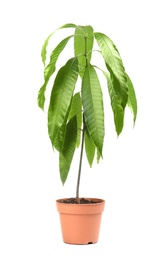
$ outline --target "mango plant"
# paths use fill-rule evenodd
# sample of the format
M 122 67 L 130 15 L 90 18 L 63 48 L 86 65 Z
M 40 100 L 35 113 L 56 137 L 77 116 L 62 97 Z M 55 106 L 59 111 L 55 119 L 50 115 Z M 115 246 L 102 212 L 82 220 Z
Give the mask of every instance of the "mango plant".
M 80 159 L 79 163 L 77 184 L 76 191 L 76 198 L 79 198 L 79 190 L 83 152 L 84 150 L 91 168 L 95 157 L 98 163 L 103 154 L 104 136 L 105 131 L 104 127 L 104 103 L 103 92 L 98 73 L 102 73 L 105 78 L 104 86 L 107 81 L 106 86 L 109 94 L 110 108 L 113 112 L 113 119 L 116 132 L 119 137 L 123 129 L 125 109 L 127 105 L 132 110 L 134 124 L 137 116 L 137 100 L 133 84 L 130 78 L 126 72 L 120 55 L 114 43 L 108 36 L 101 32 L 94 32 L 93 28 L 89 25 L 85 26 L 78 26 L 74 24 L 65 24 L 49 35 L 46 39 L 42 47 L 41 55 L 44 66 L 44 82 L 38 93 L 38 106 L 44 110 L 46 91 L 50 78 L 54 76 L 54 82 L 52 87 L 48 106 L 47 115 L 48 134 L 53 148 L 59 152 L 59 169 L 61 181 L 64 184 L 67 178 L 76 148 L 80 148 Z M 55 47 L 51 53 L 48 64 L 46 64 L 47 56 L 47 50 L 49 42 L 52 38 L 52 35 L 60 29 L 73 28 L 73 34 L 61 40 Z M 73 39 L 73 50 L 68 49 L 70 57 L 63 66 L 58 69 L 56 67 L 59 56 L 71 39 Z M 100 68 L 99 64 L 93 64 L 91 58 L 98 52 L 105 65 L 104 68 Z M 93 48 L 97 45 L 97 49 Z

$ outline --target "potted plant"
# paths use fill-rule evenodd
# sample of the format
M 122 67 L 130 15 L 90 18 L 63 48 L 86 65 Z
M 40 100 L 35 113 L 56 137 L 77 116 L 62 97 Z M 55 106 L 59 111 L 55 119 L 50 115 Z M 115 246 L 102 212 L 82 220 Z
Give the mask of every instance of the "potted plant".
M 110 103 L 110 108 L 113 112 L 115 129 L 118 136 L 121 134 L 123 128 L 125 107 L 128 106 L 133 113 L 133 119 L 135 124 L 137 113 L 137 102 L 134 88 L 130 78 L 126 72 L 120 55 L 112 40 L 106 34 L 99 32 L 95 32 L 91 26 L 78 26 L 74 24 L 66 24 L 57 29 L 68 28 L 72 28 L 73 34 L 63 39 L 56 45 L 51 54 L 48 64 L 46 64 L 47 48 L 52 36 L 56 31 L 49 35 L 43 44 L 41 54 L 44 67 L 44 82 L 38 93 L 38 106 L 44 110 L 46 92 L 46 88 L 52 75 L 54 75 L 54 82 L 51 91 L 47 112 L 48 124 L 48 134 L 53 148 L 59 152 L 59 173 L 63 185 L 67 179 L 75 150 L 80 147 L 80 156 L 77 181 L 76 194 L 71 198 L 56 199 L 56 203 L 60 216 L 63 239 L 64 243 L 79 244 L 84 244 L 97 243 L 99 234 L 101 217 L 104 208 L 105 200 L 96 198 L 84 198 L 79 196 L 79 190 L 83 151 L 85 154 L 91 167 L 95 158 L 99 161 L 103 154 L 104 134 L 104 101 L 98 72 L 103 74 L 107 82 L 106 86 L 108 90 Z M 69 51 L 70 58 L 58 69 L 56 69 L 58 59 L 67 44 L 71 39 L 73 44 L 73 51 Z M 104 68 L 100 68 L 99 64 L 92 64 L 93 58 L 97 51 L 105 65 Z M 96 229 L 95 225 L 99 226 Z

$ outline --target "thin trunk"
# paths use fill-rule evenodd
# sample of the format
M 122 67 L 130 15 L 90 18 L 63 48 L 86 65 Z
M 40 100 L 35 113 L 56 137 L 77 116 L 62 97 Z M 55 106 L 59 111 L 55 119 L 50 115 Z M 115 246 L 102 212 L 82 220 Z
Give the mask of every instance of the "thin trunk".
M 83 125 L 82 134 L 81 147 L 80 156 L 79 165 L 78 176 L 77 181 L 76 196 L 77 202 L 80 203 L 79 198 L 79 194 L 80 180 L 81 176 L 82 162 L 83 155 L 84 143 L 84 133 L 85 135 L 84 126 L 84 119 L 83 121 Z

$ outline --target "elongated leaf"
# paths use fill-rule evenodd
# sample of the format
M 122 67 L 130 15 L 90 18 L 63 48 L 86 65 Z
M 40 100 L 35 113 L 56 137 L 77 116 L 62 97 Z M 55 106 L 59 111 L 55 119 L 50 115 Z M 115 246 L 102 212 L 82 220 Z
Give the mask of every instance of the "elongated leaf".
M 127 78 L 125 72 L 125 71 L 122 60 L 118 51 L 116 47 L 109 37 L 104 34 L 100 33 L 95 33 L 94 35 L 99 46 L 103 57 L 105 61 L 107 67 L 110 72 L 113 79 L 113 84 L 116 92 L 120 97 L 123 108 L 125 108 L 125 107 L 127 103 L 128 95 Z
M 66 129 L 66 133 L 63 148 L 61 152 L 60 151 L 59 159 L 60 177 L 63 184 L 64 184 L 67 178 L 70 168 L 74 153 L 75 152 L 77 135 L 77 121 L 76 116 L 72 118 L 67 125 Z
M 59 127 L 58 131 L 54 140 L 54 143 L 53 144 L 57 151 L 60 152 L 61 152 L 63 147 L 66 131 L 67 116 L 65 121 L 64 119 L 63 125 L 62 123 L 61 127 Z
M 62 151 L 64 143 L 66 133 L 66 129 L 68 118 L 68 117 L 70 110 L 71 105 L 69 105 L 68 110 L 65 116 L 63 123 L 59 128 L 57 132 L 56 136 L 54 140 L 54 146 L 56 149 L 57 150 L 60 152 Z
M 100 153 L 102 156 L 102 151 L 104 139 L 104 117 L 103 100 L 101 88 L 97 74 L 93 66 L 89 64 L 86 69 L 83 77 L 82 84 L 82 102 L 84 110 L 84 114 L 86 126 L 88 129 L 89 133 Z
M 137 101 L 135 92 L 132 81 L 131 80 L 129 76 L 128 75 L 127 73 L 127 77 L 128 93 L 128 106 L 133 113 L 134 119 L 134 125 L 136 120 L 137 114 Z
M 92 139 L 91 137 L 90 139 L 89 133 L 88 135 L 85 131 L 85 149 L 88 162 L 91 168 L 92 166 L 95 154 L 95 145 Z
M 77 120 L 77 124 L 78 128 L 77 126 L 78 131 L 77 136 L 77 141 L 76 143 L 78 148 L 80 144 L 81 133 L 82 119 L 82 104 L 80 94 L 79 92 L 77 93 L 73 96 L 72 102 L 71 100 L 71 105 L 70 109 L 69 118 L 70 119 L 74 116 L 76 116 Z
M 111 101 L 111 105 L 114 117 L 114 122 L 116 131 L 118 136 L 119 136 L 122 131 L 124 122 L 124 110 L 121 104 L 120 96 L 117 95 L 116 90 L 114 87 L 112 79 L 112 76 L 107 72 L 103 70 L 98 67 L 94 66 L 102 72 L 105 77 L 107 81 L 108 90 L 110 99 Z M 99 158 L 99 155 L 98 156 Z
M 76 25 L 72 23 L 67 23 L 69 24 L 66 24 L 60 27 L 53 32 L 48 36 L 44 42 L 43 46 L 42 47 L 41 53 L 42 61 L 44 65 L 45 68 L 46 55 L 47 53 L 47 47 L 50 39 L 53 34 L 58 30 L 64 28 L 76 28 Z
M 103 72 L 107 80 L 108 89 L 111 101 L 111 105 L 114 116 L 114 119 L 115 127 L 118 137 L 122 131 L 123 127 L 124 119 L 124 111 L 122 106 L 121 103 L 120 99 L 116 93 L 112 82 L 109 73 Z
M 46 55 L 47 53 L 47 48 L 49 41 L 51 37 L 55 32 L 56 31 L 53 32 L 48 36 L 44 42 L 44 43 L 42 47 L 41 54 L 42 61 L 44 65 L 45 68 Z
M 53 147 L 55 144 L 55 140 L 59 129 L 62 125 L 63 124 L 67 114 L 75 87 L 78 75 L 78 62 L 76 58 L 72 58 L 61 68 L 57 74 L 53 87 L 51 94 L 50 102 L 48 112 L 48 128 L 49 136 L 51 140 Z
M 79 65 L 80 76 L 82 77 L 84 73 L 86 64 L 90 62 L 91 58 L 93 45 L 94 39 L 93 28 L 90 26 L 78 26 L 77 28 L 76 26 L 74 37 L 74 46 L 75 56 L 77 56 Z
M 45 80 L 43 85 L 40 89 L 38 95 L 38 106 L 42 109 L 44 109 L 45 97 L 45 95 L 46 87 L 50 78 L 55 71 L 56 69 L 56 63 L 59 56 L 62 51 L 66 45 L 69 40 L 72 36 L 70 36 L 62 40 L 52 52 L 50 57 L 50 61 L 46 68 L 44 70 L 44 80 Z

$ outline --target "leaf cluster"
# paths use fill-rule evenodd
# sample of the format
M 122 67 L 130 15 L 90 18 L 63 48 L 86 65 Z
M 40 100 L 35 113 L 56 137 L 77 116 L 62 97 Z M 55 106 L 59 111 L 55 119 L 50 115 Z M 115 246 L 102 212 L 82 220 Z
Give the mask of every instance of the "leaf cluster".
M 137 113 L 137 102 L 134 88 L 131 80 L 126 72 L 119 52 L 111 39 L 106 35 L 100 32 L 95 32 L 91 26 L 78 26 L 74 24 L 66 24 L 57 29 L 68 28 L 73 28 L 74 34 L 63 39 L 53 50 L 51 54 L 49 63 L 46 66 L 47 47 L 52 36 L 56 31 L 50 34 L 45 41 L 41 53 L 42 59 L 44 66 L 44 82 L 38 93 L 38 106 L 44 110 L 45 98 L 45 94 L 48 83 L 52 75 L 54 75 L 54 81 L 51 92 L 48 110 L 48 132 L 52 145 L 59 153 L 59 165 L 61 181 L 64 184 L 67 178 L 75 150 L 80 145 L 82 133 L 84 134 L 85 150 L 89 164 L 91 167 L 96 154 L 98 162 L 102 155 L 104 140 L 104 103 L 102 89 L 98 75 L 98 69 L 102 72 L 105 77 L 107 83 L 107 87 L 110 99 L 111 108 L 113 112 L 115 128 L 118 137 L 122 131 L 124 123 L 124 111 L 127 104 L 133 113 L 133 119 L 135 124 Z M 73 38 L 74 46 L 74 52 L 62 67 L 56 73 L 56 64 L 61 53 L 64 49 L 71 38 Z M 93 65 L 91 61 L 94 54 L 94 44 L 96 41 L 99 52 L 104 61 L 106 70 L 100 69 L 97 63 Z M 80 88 L 76 87 L 80 78 Z

